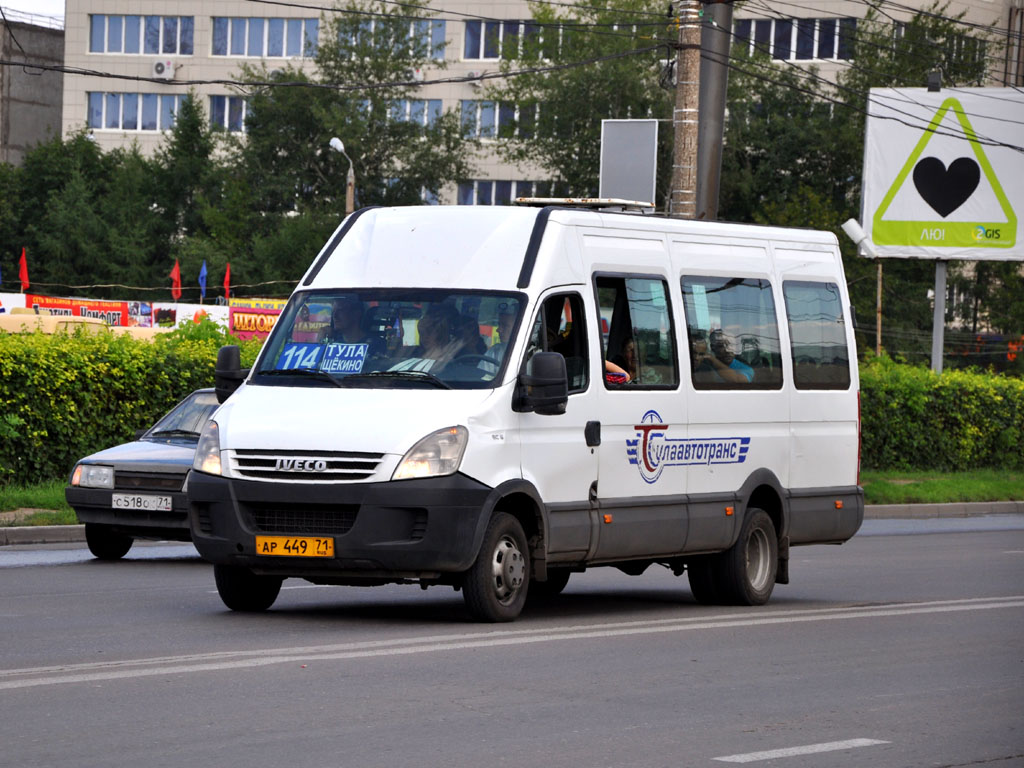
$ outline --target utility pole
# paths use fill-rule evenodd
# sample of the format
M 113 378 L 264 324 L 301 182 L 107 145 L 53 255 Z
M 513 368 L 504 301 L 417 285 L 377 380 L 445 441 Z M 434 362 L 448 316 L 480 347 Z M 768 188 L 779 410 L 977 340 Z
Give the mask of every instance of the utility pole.
M 669 216 L 692 219 L 696 216 L 696 201 L 699 115 L 699 94 L 702 8 L 700 0 L 680 0 L 676 5 L 676 22 L 679 32 L 676 65 L 676 98 L 673 119 L 674 140 L 672 186 L 669 207 Z
M 700 110 L 696 196 L 696 219 L 710 221 L 717 220 L 718 214 L 725 111 L 733 11 L 732 0 L 712 0 L 705 8 L 705 22 L 702 26 L 699 96 Z

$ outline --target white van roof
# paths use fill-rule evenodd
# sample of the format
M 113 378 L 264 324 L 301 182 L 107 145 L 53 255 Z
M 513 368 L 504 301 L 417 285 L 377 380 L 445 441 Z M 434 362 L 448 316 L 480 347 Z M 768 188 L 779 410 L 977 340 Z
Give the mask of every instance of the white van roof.
M 838 248 L 834 233 L 719 222 L 705 222 L 557 207 L 469 206 L 413 206 L 362 209 L 346 218 L 301 280 L 299 288 L 368 287 L 446 287 L 482 290 L 528 289 L 539 254 L 543 258 L 542 244 L 552 244 L 558 237 L 559 225 L 577 225 L 699 238 L 703 237 L 785 241 Z M 573 282 L 587 279 L 570 264 L 544 264 L 542 270 L 551 278 Z

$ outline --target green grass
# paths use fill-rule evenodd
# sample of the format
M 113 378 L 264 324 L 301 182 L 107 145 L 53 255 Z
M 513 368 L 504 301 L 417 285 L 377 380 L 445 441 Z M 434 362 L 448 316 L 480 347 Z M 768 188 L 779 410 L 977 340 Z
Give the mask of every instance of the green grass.
M 864 488 L 866 504 L 939 503 L 1000 501 L 1024 499 L 1024 472 L 1005 470 L 976 470 L 964 472 L 949 473 L 916 471 L 861 471 L 861 483 Z
M 861 478 L 867 504 L 936 503 L 1018 500 L 1024 499 L 1024 471 L 977 470 L 968 472 L 950 473 L 915 471 L 900 472 L 862 471 Z M 17 520 L 7 519 L 8 515 L 0 516 L 0 526 L 73 524 L 77 522 L 75 515 L 64 499 L 65 480 L 55 480 L 50 482 L 26 487 L 0 486 L 0 514 L 20 509 L 47 510 L 35 512 Z

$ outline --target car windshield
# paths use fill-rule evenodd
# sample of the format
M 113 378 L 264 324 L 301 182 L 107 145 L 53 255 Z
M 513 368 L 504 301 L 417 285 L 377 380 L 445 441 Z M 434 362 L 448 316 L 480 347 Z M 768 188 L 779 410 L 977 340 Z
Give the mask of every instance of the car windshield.
M 365 289 L 349 291 L 313 291 L 296 294 L 283 312 L 259 360 L 252 383 L 262 385 L 387 388 L 492 388 L 500 375 L 525 302 L 524 295 L 418 289 Z
M 183 400 L 155 424 L 144 434 L 142 438 L 159 440 L 171 438 L 183 438 L 197 440 L 204 425 L 218 406 L 216 395 L 213 391 L 196 391 Z

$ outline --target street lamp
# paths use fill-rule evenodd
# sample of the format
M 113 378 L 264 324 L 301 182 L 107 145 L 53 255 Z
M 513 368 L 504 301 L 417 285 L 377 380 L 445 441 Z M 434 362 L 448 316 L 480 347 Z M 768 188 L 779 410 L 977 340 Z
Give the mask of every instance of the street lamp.
M 354 210 L 354 198 L 355 176 L 353 162 L 346 152 L 342 140 L 337 137 L 332 137 L 329 143 L 330 148 L 342 154 L 348 161 L 349 165 L 346 182 L 346 215 L 351 214 Z

